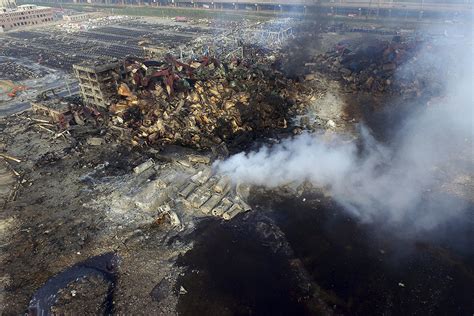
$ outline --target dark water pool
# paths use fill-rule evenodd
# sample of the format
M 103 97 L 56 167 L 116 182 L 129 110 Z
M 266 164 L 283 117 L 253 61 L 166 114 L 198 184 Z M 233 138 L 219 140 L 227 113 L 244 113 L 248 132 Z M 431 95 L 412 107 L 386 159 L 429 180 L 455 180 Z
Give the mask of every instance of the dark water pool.
M 301 198 L 278 198 L 269 192 L 255 197 L 252 203 L 256 210 L 231 222 L 221 222 L 214 220 L 202 222 L 194 237 L 197 241 L 194 248 L 179 260 L 179 264 L 188 267 L 187 273 L 177 282 L 189 292 L 180 297 L 178 308 L 182 315 L 307 315 L 328 314 L 323 305 L 314 303 L 319 299 L 336 314 L 355 315 L 474 315 L 474 249 L 471 245 L 474 240 L 474 222 L 471 217 L 449 223 L 430 233 L 413 234 L 407 237 L 392 233 L 379 225 L 363 224 L 350 217 L 332 200 L 321 196 Z M 294 262 L 299 262 L 306 275 L 294 269 Z M 261 228 L 263 224 L 266 228 L 263 234 Z

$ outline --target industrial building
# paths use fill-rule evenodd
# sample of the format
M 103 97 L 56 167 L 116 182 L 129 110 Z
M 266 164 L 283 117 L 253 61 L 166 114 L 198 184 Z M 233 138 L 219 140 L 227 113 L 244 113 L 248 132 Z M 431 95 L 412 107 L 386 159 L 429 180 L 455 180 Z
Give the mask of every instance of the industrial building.
M 0 32 L 8 31 L 14 29 L 29 26 L 39 25 L 53 21 L 53 9 L 49 7 L 46 7 L 29 4 L 17 6 L 15 0 L 0 0 Z

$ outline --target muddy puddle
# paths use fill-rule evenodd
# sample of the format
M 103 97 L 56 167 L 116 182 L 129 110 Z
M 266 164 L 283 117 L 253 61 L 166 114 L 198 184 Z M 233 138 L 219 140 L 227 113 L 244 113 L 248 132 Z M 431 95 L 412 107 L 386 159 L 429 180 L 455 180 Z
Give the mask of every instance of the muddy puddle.
M 351 217 L 334 201 L 324 196 L 278 197 L 271 193 L 265 193 L 254 196 L 252 203 L 257 211 L 240 216 L 233 222 L 223 223 L 213 220 L 202 222 L 195 233 L 196 242 L 194 248 L 179 260 L 180 265 L 187 267 L 187 271 L 177 282 L 187 291 L 180 296 L 178 308 L 180 315 L 304 315 L 326 314 L 320 312 L 326 307 L 337 314 L 354 315 L 472 315 L 474 304 L 472 297 L 474 290 L 474 251 L 468 242 L 474 240 L 473 215 L 474 207 L 470 206 L 470 218 L 447 223 L 435 231 L 406 235 L 391 233 L 389 229 L 380 225 L 361 223 Z M 300 263 L 300 271 L 294 268 L 294 263 Z

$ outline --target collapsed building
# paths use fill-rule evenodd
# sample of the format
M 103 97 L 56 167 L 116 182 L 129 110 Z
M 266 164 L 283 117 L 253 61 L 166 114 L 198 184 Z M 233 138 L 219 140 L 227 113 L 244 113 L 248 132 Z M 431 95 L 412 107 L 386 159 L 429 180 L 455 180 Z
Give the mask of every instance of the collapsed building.
M 74 71 L 80 83 L 84 104 L 99 106 L 107 110 L 113 125 L 127 131 L 132 144 L 143 146 L 161 146 L 167 144 L 177 144 L 200 149 L 209 149 L 221 145 L 238 146 L 273 129 L 286 129 L 289 112 L 295 104 L 301 105 L 311 97 L 304 94 L 303 86 L 287 78 L 272 65 L 276 58 L 277 50 L 285 39 L 293 35 L 287 21 L 269 25 L 247 25 L 239 31 L 234 30 L 216 37 L 208 36 L 198 38 L 190 48 L 179 47 L 166 53 L 163 49 L 146 48 L 151 59 L 128 57 L 121 63 L 105 63 L 92 66 L 74 65 Z
M 298 97 L 292 91 L 302 90 L 298 83 L 285 79 L 283 75 L 268 67 L 249 65 L 236 60 L 230 63 L 222 63 L 213 58 L 207 57 L 187 63 L 180 62 L 169 55 L 166 61 L 147 61 L 129 60 L 125 62 L 125 78 L 110 83 L 110 87 L 118 86 L 114 95 L 110 95 L 108 111 L 111 116 L 111 123 L 130 132 L 132 145 L 161 145 L 173 143 L 201 149 L 208 149 L 223 142 L 232 145 L 246 142 L 253 137 L 271 129 L 283 129 L 287 127 L 288 112 Z M 85 103 L 105 106 L 105 101 L 102 86 L 90 86 L 91 80 L 83 78 L 86 73 L 81 73 L 79 78 Z

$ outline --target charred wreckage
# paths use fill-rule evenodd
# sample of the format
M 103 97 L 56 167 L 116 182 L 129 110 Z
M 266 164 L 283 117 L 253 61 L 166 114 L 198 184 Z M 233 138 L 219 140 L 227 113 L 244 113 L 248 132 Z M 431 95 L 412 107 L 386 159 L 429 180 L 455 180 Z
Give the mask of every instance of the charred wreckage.
M 422 63 L 426 68 L 423 73 L 410 72 L 410 64 L 420 64 L 419 53 L 428 50 L 436 51 L 436 42 L 427 37 L 382 30 L 369 32 L 365 29 L 348 29 L 332 25 L 327 28 L 307 22 L 295 25 L 284 21 L 241 29 L 237 27 L 219 36 L 197 38 L 193 43 L 166 49 L 159 46 L 140 50 L 141 54 L 123 57 L 121 49 L 115 59 L 93 58 L 68 62 L 79 84 L 80 97 L 57 98 L 42 94 L 31 105 L 31 110 L 2 119 L 0 125 L 6 132 L 0 135 L 0 203 L 14 205 L 24 214 L 31 214 L 34 237 L 34 249 L 41 254 L 32 256 L 14 243 L 7 245 L 13 259 L 0 257 L 0 262 L 31 261 L 33 271 L 29 276 L 10 267 L 13 287 L 28 286 L 11 310 L 20 310 L 29 296 L 31 313 L 54 309 L 52 288 L 70 284 L 86 269 L 107 282 L 104 290 L 108 297 L 116 282 L 130 286 L 140 298 L 168 300 L 163 306 L 176 304 L 171 294 L 181 272 L 173 263 L 191 248 L 183 236 L 190 234 L 200 220 L 224 219 L 220 224 L 232 226 L 248 216 L 259 215 L 263 212 L 249 212 L 254 205 L 249 199 L 253 187 L 245 183 L 236 183 L 227 175 L 214 172 L 213 163 L 234 153 L 245 151 L 262 140 L 267 143 L 278 142 L 281 138 L 306 132 L 327 133 L 352 131 L 359 117 L 345 113 L 345 100 L 338 103 L 338 98 L 354 98 L 364 94 L 374 98 L 412 98 L 427 101 L 443 95 L 441 79 L 442 64 Z M 258 226 L 275 249 L 285 251 L 284 235 L 269 222 L 260 222 Z M 47 281 L 42 261 L 54 252 L 63 251 L 63 256 L 49 274 L 59 272 L 67 265 L 68 279 L 59 274 Z M 304 290 L 304 297 L 310 297 L 302 262 L 291 261 Z M 158 268 L 147 274 L 147 280 L 136 278 L 136 268 L 153 266 Z M 118 312 L 127 311 L 125 305 L 135 301 L 126 296 L 117 300 Z M 319 35 L 330 43 L 327 48 L 311 47 L 308 43 L 317 43 Z M 123 258 L 121 278 L 116 279 L 118 259 L 116 248 Z M 3 73 L 16 73 L 15 66 L 8 61 Z M 297 193 L 315 188 L 306 183 L 296 189 Z M 17 219 L 11 218 L 4 226 L 15 227 Z M 178 286 L 180 297 L 190 289 Z M 16 79 L 32 75 L 26 69 Z M 46 278 L 31 281 L 31 275 L 40 275 Z M 369 37 L 357 37 L 357 33 L 374 33 Z M 17 234 L 30 234 L 30 226 Z M 77 261 L 105 253 L 93 260 Z M 59 205 L 64 210 L 50 212 Z M 67 177 L 61 176 L 65 169 L 69 172 Z M 142 244 L 148 238 L 155 241 Z
M 151 58 L 129 57 L 122 60 L 88 61 L 73 65 L 73 71 L 79 83 L 81 100 L 72 98 L 60 101 L 47 99 L 31 103 L 33 112 L 49 116 L 49 120 L 38 120 L 38 127 L 64 139 L 75 133 L 89 145 L 99 146 L 109 142 L 117 142 L 141 149 L 162 150 L 168 145 L 177 145 L 200 151 L 203 155 L 192 158 L 177 169 L 187 168 L 197 163 L 197 169 L 186 170 L 192 183 L 174 188 L 175 198 L 187 199 L 187 204 L 202 209 L 204 214 L 225 215 L 226 220 L 237 214 L 231 206 L 234 202 L 222 200 L 230 192 L 231 183 L 229 179 L 220 179 L 211 173 L 210 161 L 243 150 L 257 138 L 300 133 L 304 130 L 315 130 L 336 127 L 334 120 L 309 117 L 308 110 L 314 102 L 322 97 L 320 81 L 322 72 L 342 83 L 347 91 L 368 91 L 374 93 L 389 93 L 413 92 L 414 96 L 419 96 L 421 90 L 416 76 L 409 78 L 394 78 L 395 69 L 415 59 L 416 54 L 426 42 L 417 38 L 407 38 L 390 34 L 391 39 L 359 42 L 350 40 L 338 42 L 327 52 L 314 55 L 303 61 L 304 67 L 299 76 L 287 76 L 282 60 L 289 59 L 283 39 L 294 37 L 292 28 L 275 23 L 258 31 L 244 33 L 230 40 L 236 34 L 225 34 L 214 40 L 213 45 L 208 45 L 200 39 L 189 51 L 181 48 L 168 52 L 152 52 Z M 151 158 L 139 166 L 137 170 L 152 168 L 159 169 Z M 101 131 L 97 137 L 79 131 L 89 126 Z M 237 197 L 239 211 L 250 209 L 243 199 Z M 222 201 L 227 206 L 221 211 L 210 212 Z M 44 156 L 45 162 L 56 158 Z M 296 124 L 294 117 L 302 118 Z
M 292 26 L 288 19 L 238 28 L 213 38 L 208 36 L 196 39 L 192 45 L 176 47 L 169 51 L 152 49 L 148 51 L 150 57 L 127 57 L 121 60 L 86 61 L 73 65 L 73 71 L 79 83 L 81 99 L 68 98 L 60 101 L 46 97 L 31 103 L 33 112 L 49 116 L 50 120 L 38 120 L 38 127 L 64 139 L 77 132 L 90 145 L 101 145 L 113 141 L 129 145 L 133 148 L 160 150 L 169 145 L 178 145 L 204 152 L 212 152 L 211 159 L 205 153 L 202 160 L 208 165 L 213 158 L 225 157 L 231 152 L 241 151 L 258 138 L 300 133 L 304 130 L 314 130 L 337 127 L 333 119 L 308 116 L 310 106 L 324 95 L 323 74 L 340 83 L 346 93 L 365 91 L 374 94 L 396 94 L 418 96 L 425 90 L 417 76 L 395 77 L 394 72 L 405 64 L 416 61 L 416 53 L 430 44 L 428 40 L 411 36 L 402 36 L 392 32 L 380 31 L 384 39 L 338 41 L 328 52 L 307 55 L 303 60 L 293 61 L 289 45 L 294 45 L 295 31 L 301 39 L 322 26 Z M 102 131 L 96 138 L 78 131 L 89 126 Z M 288 75 L 288 66 L 300 63 L 303 67 L 298 76 Z M 337 31 L 338 26 L 329 26 L 328 31 Z M 45 157 L 46 161 L 55 157 Z M 226 189 L 218 189 L 219 194 Z M 295 117 L 301 118 L 297 123 Z

